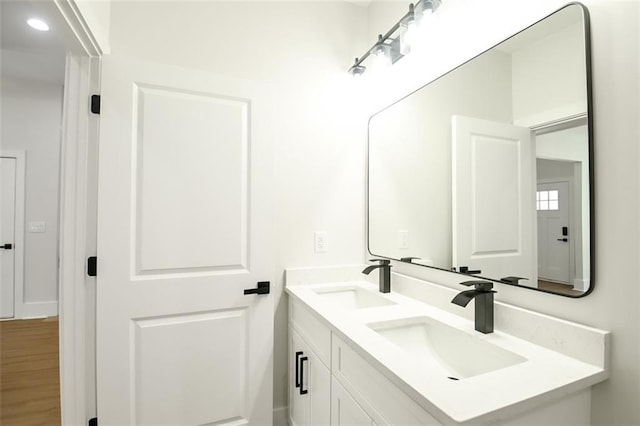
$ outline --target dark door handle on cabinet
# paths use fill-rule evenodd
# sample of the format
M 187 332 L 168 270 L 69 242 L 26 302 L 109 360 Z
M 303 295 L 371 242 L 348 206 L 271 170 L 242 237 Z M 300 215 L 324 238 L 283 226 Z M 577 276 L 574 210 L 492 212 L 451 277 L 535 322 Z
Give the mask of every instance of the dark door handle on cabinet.
M 304 375 L 304 361 L 308 361 L 308 357 L 305 356 L 300 358 L 300 395 L 304 395 L 308 393 L 308 389 L 304 389 L 303 387 Z
M 299 369 L 300 363 L 300 356 L 304 353 L 301 351 L 297 351 L 295 354 L 296 361 L 295 362 L 295 387 L 297 388 L 301 387 L 300 373 Z
M 0 245 L 0 249 L 12 250 L 10 249 L 12 249 L 12 245 L 11 243 L 7 243 L 7 244 Z

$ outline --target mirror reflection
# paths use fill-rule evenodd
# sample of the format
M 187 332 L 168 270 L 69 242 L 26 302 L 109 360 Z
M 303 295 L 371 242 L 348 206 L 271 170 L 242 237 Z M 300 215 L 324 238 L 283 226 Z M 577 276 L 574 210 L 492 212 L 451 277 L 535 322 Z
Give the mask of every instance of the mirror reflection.
M 581 296 L 591 287 L 591 185 L 588 74 L 587 14 L 582 5 L 571 4 L 462 65 L 373 116 L 369 124 L 368 181 L 368 243 L 371 254 L 569 296 Z

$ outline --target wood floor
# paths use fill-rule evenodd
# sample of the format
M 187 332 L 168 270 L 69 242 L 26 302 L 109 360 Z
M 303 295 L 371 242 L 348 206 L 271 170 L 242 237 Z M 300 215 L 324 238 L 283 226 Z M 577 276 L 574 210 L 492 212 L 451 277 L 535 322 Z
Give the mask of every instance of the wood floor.
M 550 281 L 538 280 L 538 288 L 552 291 L 556 293 L 568 295 L 573 296 L 579 296 L 583 294 L 583 292 L 579 291 L 573 289 L 573 286 L 569 285 L 551 282 Z
M 39 426 L 60 425 L 59 363 L 58 338 L 58 317 L 44 319 L 5 321 L 0 322 L 0 426 Z

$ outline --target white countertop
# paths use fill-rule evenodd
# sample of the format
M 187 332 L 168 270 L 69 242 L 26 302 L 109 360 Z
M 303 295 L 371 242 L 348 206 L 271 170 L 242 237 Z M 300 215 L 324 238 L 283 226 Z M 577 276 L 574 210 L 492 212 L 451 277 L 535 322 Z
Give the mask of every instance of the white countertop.
M 422 407 L 444 424 L 458 424 L 470 422 L 488 423 L 509 417 L 584 389 L 607 378 L 609 372 L 601 365 L 593 365 L 504 333 L 499 330 L 489 334 L 475 332 L 473 322 L 461 317 L 394 292 L 380 295 L 397 303 L 392 305 L 354 310 L 338 310 L 313 290 L 319 288 L 358 287 L 377 292 L 377 286 L 365 281 L 348 281 L 346 282 L 287 286 L 286 291 L 295 300 L 303 304 L 318 315 L 337 335 L 347 342 L 361 355 Z M 494 345 L 527 358 L 524 362 L 490 372 L 454 381 L 429 366 L 428 362 L 412 356 L 368 327 L 368 323 L 415 317 L 426 316 L 455 328 Z

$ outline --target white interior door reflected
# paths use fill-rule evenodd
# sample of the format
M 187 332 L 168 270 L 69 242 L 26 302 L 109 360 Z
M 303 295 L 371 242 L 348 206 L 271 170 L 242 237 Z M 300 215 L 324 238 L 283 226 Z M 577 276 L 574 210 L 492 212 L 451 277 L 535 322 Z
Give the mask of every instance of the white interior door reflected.
M 538 271 L 539 279 L 566 284 L 571 283 L 570 270 L 570 250 L 572 239 L 572 227 L 569 222 L 570 199 L 569 190 L 569 182 L 564 182 L 541 183 L 537 184 L 536 203 L 538 226 Z

